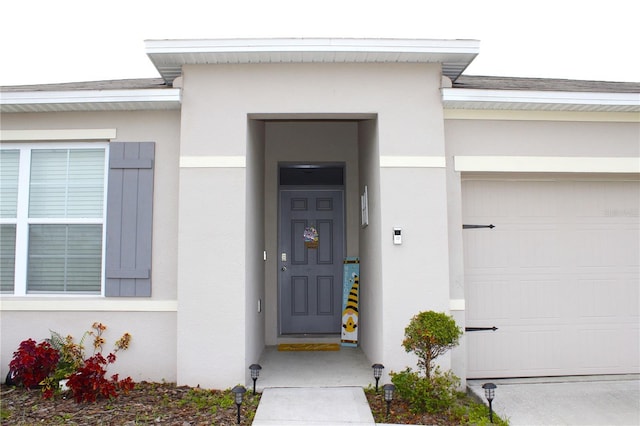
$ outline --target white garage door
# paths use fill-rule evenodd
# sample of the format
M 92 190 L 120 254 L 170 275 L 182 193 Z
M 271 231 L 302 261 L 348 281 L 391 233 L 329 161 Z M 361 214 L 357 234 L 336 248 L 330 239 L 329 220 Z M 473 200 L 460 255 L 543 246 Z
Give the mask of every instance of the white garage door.
M 640 292 L 640 182 L 632 180 L 512 180 L 483 178 L 463 181 L 463 224 L 496 224 L 494 229 L 467 229 L 463 231 L 465 252 L 466 327 L 498 327 L 497 331 L 467 332 L 468 378 L 634 373 L 640 372 L 639 306 Z

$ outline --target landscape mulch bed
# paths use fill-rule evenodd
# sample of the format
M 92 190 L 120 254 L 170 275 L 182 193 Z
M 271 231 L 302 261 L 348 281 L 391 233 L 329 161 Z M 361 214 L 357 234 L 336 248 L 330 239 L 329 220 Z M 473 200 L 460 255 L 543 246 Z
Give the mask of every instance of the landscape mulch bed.
M 196 389 L 188 387 L 178 387 L 173 384 L 141 382 L 136 384 L 135 390 L 111 400 L 101 399 L 94 403 L 76 403 L 70 395 L 57 395 L 51 399 L 43 399 L 40 389 L 28 390 L 1 385 L 0 389 L 0 399 L 3 425 L 52 425 L 57 424 L 80 425 L 131 425 L 152 424 L 174 426 L 209 425 L 237 425 L 237 406 L 233 403 L 229 403 L 233 396 L 229 391 L 225 392 Z M 250 425 L 261 395 L 254 396 L 249 390 L 245 395 L 241 410 L 241 425 Z M 214 403 L 221 400 L 223 407 Z
M 27 390 L 20 387 L 0 385 L 1 425 L 54 425 L 58 424 L 79 425 L 149 425 L 185 426 L 206 425 L 237 425 L 237 408 L 233 401 L 233 395 L 228 391 L 216 391 L 194 388 L 167 383 L 154 383 L 142 382 L 136 384 L 135 389 L 127 394 L 121 394 L 115 400 L 99 399 L 94 403 L 76 403 L 70 394 L 60 394 L 51 399 L 43 399 L 40 389 Z M 461 422 L 445 415 L 419 414 L 410 413 L 408 404 L 395 398 L 390 407 L 390 416 L 386 416 L 387 406 L 381 394 L 368 390 L 366 395 L 376 422 L 380 423 L 426 425 L 456 425 Z M 245 395 L 241 410 L 241 425 L 251 425 L 260 398 L 260 394 L 254 396 L 249 390 Z
M 368 391 L 365 394 L 367 398 L 376 423 L 402 424 L 413 425 L 456 425 L 460 425 L 460 420 L 452 417 L 446 414 L 412 413 L 410 410 L 409 404 L 404 401 L 395 398 L 390 405 L 389 410 L 389 416 L 387 417 L 387 406 L 382 394 Z

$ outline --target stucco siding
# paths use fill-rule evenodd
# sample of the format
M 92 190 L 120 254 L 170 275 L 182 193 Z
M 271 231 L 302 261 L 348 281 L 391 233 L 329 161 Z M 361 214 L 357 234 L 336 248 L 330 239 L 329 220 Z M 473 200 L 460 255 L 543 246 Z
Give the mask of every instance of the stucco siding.
M 362 259 L 367 259 L 367 262 L 362 262 L 360 266 L 361 280 L 360 293 L 361 313 L 360 320 L 361 346 L 372 362 L 376 363 L 384 359 L 384 349 L 385 335 L 379 331 L 383 329 L 384 319 L 381 314 L 384 300 L 382 273 L 382 250 L 379 242 L 382 241 L 382 228 L 378 226 L 366 226 L 360 228 L 360 255 Z M 381 224 L 380 193 L 380 168 L 377 120 L 368 120 L 359 123 L 358 129 L 359 147 L 359 190 L 360 194 L 364 193 L 364 186 L 367 185 L 368 199 L 368 210 L 369 224 Z
M 152 295 L 148 298 L 110 298 L 94 297 L 36 296 L 16 297 L 3 294 L 0 312 L 1 349 L 0 358 L 7 361 L 0 366 L 1 374 L 5 375 L 11 355 L 21 341 L 30 338 L 38 340 L 48 338 L 51 330 L 81 338 L 83 333 L 96 321 L 102 322 L 109 327 L 108 344 L 112 344 L 125 330 L 133 335 L 132 348 L 120 356 L 116 367 L 121 374 L 131 375 L 134 380 L 175 380 L 176 348 L 176 322 L 177 275 L 175 259 L 177 254 L 178 155 L 180 124 L 180 113 L 176 111 L 162 112 L 40 113 L 2 115 L 2 130 L 99 129 L 115 129 L 116 137 L 113 141 L 137 142 L 144 141 L 156 142 L 153 226 Z
M 401 346 L 404 336 L 404 330 L 412 316 L 422 311 L 432 310 L 443 312 L 449 312 L 449 281 L 445 173 L 444 169 L 381 168 L 381 205 L 382 251 L 383 309 L 385 344 L 385 366 L 396 372 L 407 366 L 415 367 L 417 358 L 404 352 Z M 402 227 L 403 245 L 393 245 L 392 232 L 393 227 Z M 439 360 L 447 369 L 451 363 L 446 355 Z
M 572 156 L 610 157 L 621 156 L 636 157 L 640 155 L 640 145 L 639 141 L 640 123 L 609 123 L 529 121 L 464 120 L 445 120 L 448 155 L 487 155 Z
M 265 345 L 265 263 L 264 259 L 265 243 L 265 226 L 264 217 L 265 213 L 264 178 L 265 174 L 264 157 L 265 145 L 264 147 L 265 123 L 254 120 L 248 120 L 247 179 L 247 186 L 246 201 L 247 205 L 246 266 L 246 319 L 245 332 L 246 358 L 245 363 L 250 364 L 258 361 Z M 247 384 L 251 378 L 248 368 L 245 372 Z
M 113 350 L 115 341 L 126 332 L 130 333 L 132 338 L 129 350 L 118 352 L 116 363 L 108 369 L 110 374 L 118 373 L 122 377 L 131 376 L 134 381 L 162 381 L 175 382 L 176 344 L 176 312 L 94 312 L 63 311 L 49 312 L 19 311 L 3 311 L 0 329 L 2 336 L 1 357 L 3 378 L 7 374 L 9 361 L 21 341 L 31 338 L 37 341 L 50 338 L 50 330 L 64 335 L 72 335 L 78 343 L 85 332 L 89 330 L 94 322 L 102 322 L 107 328 L 103 336 L 106 341 L 104 348 L 104 356 Z M 86 352 L 87 356 L 92 355 L 93 344 L 90 335 L 85 341 Z
M 397 253 L 406 247 L 383 249 L 382 257 L 370 260 L 379 262 L 383 277 L 373 299 L 381 310 L 371 315 L 385 315 L 382 338 L 372 338 L 369 345 L 376 344 L 373 354 L 382 354 L 389 364 L 403 358 L 401 333 L 410 316 L 387 301 L 380 304 L 380 294 L 393 295 L 399 282 L 419 286 L 414 313 L 432 307 L 448 310 L 448 285 L 444 164 L 444 130 L 440 90 L 440 66 L 436 64 L 248 64 L 244 65 L 186 65 L 183 69 L 183 119 L 181 129 L 181 156 L 190 158 L 240 159 L 247 154 L 247 119 L 266 121 L 265 182 L 265 244 L 267 248 L 265 303 L 265 344 L 275 344 L 277 340 L 277 292 L 276 279 L 277 205 L 276 166 L 278 161 L 341 161 L 347 164 L 347 254 L 359 256 L 359 196 L 367 182 L 358 181 L 358 127 L 353 120 L 376 119 L 377 139 L 374 156 L 383 156 L 395 164 L 411 157 L 428 158 L 443 166 L 390 166 L 380 175 L 379 193 L 379 201 L 370 217 L 382 219 L 370 226 L 381 230 L 373 244 L 389 245 L 392 226 L 408 226 L 411 238 L 430 242 L 429 250 L 405 250 L 400 264 L 420 264 L 429 255 L 429 266 L 418 271 L 396 267 L 396 255 L 386 256 L 383 251 Z M 237 342 L 238 327 L 244 327 L 247 312 L 229 312 L 229 307 L 240 305 L 250 311 L 255 309 L 255 297 L 244 291 L 252 285 L 244 280 L 249 276 L 260 276 L 246 264 L 246 228 L 239 229 L 238 217 L 253 217 L 244 204 L 247 182 L 240 176 L 249 172 L 241 161 L 234 167 L 204 167 L 198 171 L 182 170 L 180 186 L 180 253 L 179 257 L 180 307 L 178 334 L 185 344 L 179 344 L 179 382 L 192 384 L 194 376 L 186 371 L 202 356 L 195 353 L 216 350 L 215 342 Z M 236 371 L 244 371 L 253 360 L 237 358 L 237 352 L 256 353 L 242 344 L 226 343 L 235 349 L 216 355 L 217 364 L 227 366 L 225 373 L 207 378 L 207 386 L 230 386 Z M 228 301 L 224 309 L 211 315 L 225 319 L 224 323 L 210 324 L 208 312 L 200 324 L 195 324 L 196 315 L 191 309 L 218 309 L 217 304 L 201 307 L 210 296 Z M 234 216 L 223 225 L 214 221 L 227 219 L 221 212 L 198 216 L 192 211 L 209 205 L 213 196 L 218 206 L 227 206 Z M 205 284 L 208 280 L 198 263 L 204 263 L 224 282 L 212 289 Z M 230 266 L 242 274 L 233 276 L 244 288 L 226 285 Z M 208 228 L 233 230 L 234 239 L 212 234 Z M 204 236 L 219 237 L 215 244 L 193 245 Z M 188 335 L 215 335 L 212 342 L 203 342 Z M 403 180 L 410 177 L 418 188 L 409 188 Z M 317 123 L 285 121 L 323 119 Z M 212 253 L 220 245 L 224 246 L 224 253 Z M 384 340 L 390 343 L 383 351 L 380 346 Z M 413 200 L 407 209 L 406 197 Z M 425 211 L 431 220 L 424 222 Z

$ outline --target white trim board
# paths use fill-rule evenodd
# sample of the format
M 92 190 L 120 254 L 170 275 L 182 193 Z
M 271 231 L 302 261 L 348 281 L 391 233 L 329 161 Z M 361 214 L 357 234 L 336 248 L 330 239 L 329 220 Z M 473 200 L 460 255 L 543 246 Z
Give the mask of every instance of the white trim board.
M 465 299 L 450 299 L 450 311 L 465 311 L 466 307 L 466 304 Z
M 544 103 L 567 104 L 622 105 L 635 107 L 640 106 L 640 98 L 637 93 L 584 92 L 566 91 L 568 92 L 555 91 L 513 90 L 465 89 L 457 88 L 443 88 L 443 101 L 499 102 L 514 103 L 512 102 L 533 103 Z
M 178 305 L 176 300 L 164 300 L 160 301 L 138 300 L 96 299 L 70 299 L 52 298 L 48 300 L 10 300 L 6 299 L 0 300 L 0 311 L 68 311 L 75 312 L 86 311 L 95 312 L 100 311 L 123 312 L 177 312 Z
M 525 172 L 566 173 L 640 173 L 640 157 L 539 157 L 517 156 L 454 156 L 454 169 L 458 172 Z
M 117 129 L 53 129 L 31 130 L 0 130 L 0 140 L 6 141 L 77 141 L 99 140 L 103 141 L 115 139 L 117 134 Z

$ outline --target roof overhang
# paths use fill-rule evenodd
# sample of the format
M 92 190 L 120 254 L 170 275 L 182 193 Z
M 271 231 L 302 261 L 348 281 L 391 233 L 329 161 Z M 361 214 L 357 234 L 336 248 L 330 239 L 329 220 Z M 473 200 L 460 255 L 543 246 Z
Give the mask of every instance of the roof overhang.
M 442 63 L 443 74 L 454 80 L 462 73 L 479 53 L 479 40 L 386 39 L 302 39 L 218 39 L 196 40 L 145 40 L 146 53 L 165 81 L 169 84 L 182 73 L 182 66 L 188 64 L 241 64 L 264 63 Z
M 543 91 L 509 90 L 491 90 L 442 88 L 443 102 L 445 109 L 494 110 L 521 110 L 544 111 L 613 112 L 640 112 L 640 93 L 614 93 Z
M 0 93 L 0 111 L 4 113 L 27 112 L 49 112 L 58 111 L 62 112 L 83 111 L 120 111 L 143 110 L 168 110 L 181 109 L 181 89 L 136 89 L 134 90 L 89 90 L 4 92 Z

